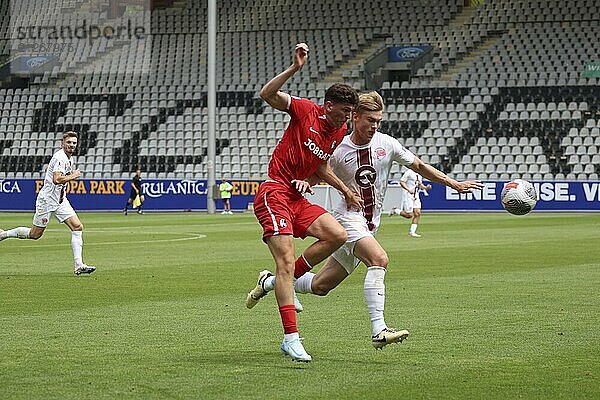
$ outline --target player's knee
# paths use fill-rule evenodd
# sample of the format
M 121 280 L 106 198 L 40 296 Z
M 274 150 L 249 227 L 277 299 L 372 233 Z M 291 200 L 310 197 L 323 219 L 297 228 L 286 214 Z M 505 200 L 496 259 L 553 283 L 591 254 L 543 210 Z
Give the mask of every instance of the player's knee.
M 412 212 L 414 213 L 414 217 L 418 217 L 416 218 L 420 217 L 421 213 L 421 210 L 420 209 L 416 209 Z
M 346 230 L 342 228 L 344 227 L 338 226 L 330 237 L 332 242 L 333 242 L 339 247 L 344 244 L 347 240 L 348 236 Z
M 75 231 L 83 231 L 83 225 L 80 221 L 78 224 L 74 224 L 72 227 L 72 230 Z
M 373 257 L 371 265 L 373 266 L 377 266 L 381 267 L 386 268 L 389 262 L 389 260 L 388 256 L 386 252 L 382 252 Z

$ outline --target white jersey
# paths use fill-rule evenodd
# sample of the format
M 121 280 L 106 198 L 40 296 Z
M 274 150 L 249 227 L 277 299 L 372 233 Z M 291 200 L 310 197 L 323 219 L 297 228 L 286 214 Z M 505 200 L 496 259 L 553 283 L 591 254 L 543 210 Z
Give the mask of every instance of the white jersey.
M 344 199 L 334 207 L 333 215 L 337 217 L 352 214 L 362 215 L 365 220 L 370 231 L 376 230 L 379 225 L 381 212 L 386 191 L 390 169 L 394 161 L 405 166 L 411 165 L 415 159 L 415 155 L 400 144 L 395 138 L 377 131 L 369 144 L 359 146 L 350 141 L 350 135 L 346 135 L 334 152 L 330 160 L 331 166 L 335 174 L 352 190 L 359 194 L 364 201 L 364 208 L 362 212 L 354 210 L 348 211 Z
M 58 171 L 64 175 L 70 174 L 74 168 L 74 163 L 72 158 L 68 158 L 63 149 L 61 149 L 54 154 L 48 166 L 45 176 L 44 185 L 40 191 L 38 196 L 45 199 L 48 203 L 57 205 L 61 203 L 66 196 L 66 188 L 65 184 L 58 185 L 53 183 L 53 174 Z
M 415 193 L 411 196 L 414 198 L 418 198 L 419 188 L 418 183 L 422 181 L 421 175 L 410 169 L 407 169 L 402 176 L 400 180 L 406 183 L 409 189 Z M 408 192 L 409 196 L 412 195 Z

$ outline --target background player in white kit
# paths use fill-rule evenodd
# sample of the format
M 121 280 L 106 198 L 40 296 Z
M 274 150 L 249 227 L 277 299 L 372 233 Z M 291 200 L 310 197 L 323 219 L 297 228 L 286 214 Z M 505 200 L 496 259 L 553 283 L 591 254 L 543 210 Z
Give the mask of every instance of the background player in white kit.
M 65 184 L 80 177 L 81 173 L 78 169 L 74 169 L 73 156 L 78 140 L 78 133 L 70 131 L 63 134 L 61 149 L 55 153 L 50 161 L 45 175 L 44 184 L 36 199 L 36 211 L 33 218 L 32 228 L 19 227 L 6 231 L 0 230 L 0 241 L 8 238 L 29 239 L 37 240 L 42 236 L 49 221 L 50 216 L 53 212 L 60 223 L 64 222 L 72 231 L 72 237 L 71 241 L 74 257 L 74 271 L 76 275 L 93 273 L 97 268 L 83 264 L 82 257 L 83 241 L 82 237 L 83 225 L 66 197 L 66 188 Z
M 359 193 L 364 201 L 364 210 L 348 209 L 343 201 L 336 206 L 332 213 L 346 230 L 348 235 L 348 241 L 335 252 L 317 274 L 307 272 L 295 281 L 294 286 L 297 293 L 311 293 L 323 296 L 340 284 L 358 265 L 361 261 L 368 267 L 364 283 L 364 293 L 372 326 L 372 345 L 376 348 L 382 348 L 388 344 L 404 340 L 410 333 L 406 330 L 395 330 L 388 327 L 384 320 L 385 287 L 384 278 L 389 260 L 387 254 L 375 238 L 379 224 L 390 170 L 393 162 L 408 166 L 432 181 L 446 185 L 462 193 L 481 188 L 480 182 L 474 181 L 458 182 L 431 166 L 422 162 L 419 158 L 402 146 L 395 138 L 377 131 L 383 116 L 383 100 L 376 91 L 359 95 L 359 103 L 353 116 L 354 128 L 351 135 L 345 136 L 330 160 L 333 171 L 350 189 Z M 262 285 L 264 291 L 272 290 L 275 285 L 275 277 L 270 276 L 263 280 Z
M 432 185 L 423 185 L 421 176 L 411 169 L 407 169 L 404 173 L 399 182 L 402 187 L 406 192 L 403 197 L 403 201 L 400 209 L 394 207 L 390 213 L 390 215 L 398 214 L 406 218 L 413 218 L 410 226 L 408 235 L 417 238 L 422 236 L 416 232 L 420 218 L 422 205 L 421 206 L 420 192 L 423 191 L 432 190 Z

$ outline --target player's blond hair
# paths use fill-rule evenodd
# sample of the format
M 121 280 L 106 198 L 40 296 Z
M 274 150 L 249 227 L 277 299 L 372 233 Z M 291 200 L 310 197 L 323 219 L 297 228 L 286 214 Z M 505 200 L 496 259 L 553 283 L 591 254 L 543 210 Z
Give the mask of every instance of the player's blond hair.
M 67 140 L 65 139 L 73 137 L 75 138 L 78 138 L 78 133 L 74 131 L 68 131 L 63 134 L 63 140 Z
M 363 112 L 380 111 L 384 111 L 384 105 L 382 97 L 375 91 L 364 93 L 359 94 L 359 101 L 357 106 L 355 110 L 358 113 Z

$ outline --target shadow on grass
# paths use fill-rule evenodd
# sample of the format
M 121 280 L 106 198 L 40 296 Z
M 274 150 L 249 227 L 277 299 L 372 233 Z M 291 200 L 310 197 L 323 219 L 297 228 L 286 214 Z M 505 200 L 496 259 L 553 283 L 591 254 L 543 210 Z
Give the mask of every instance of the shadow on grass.
M 192 361 L 207 365 L 215 365 L 235 367 L 245 366 L 252 368 L 260 367 L 271 368 L 275 366 L 292 369 L 303 369 L 310 365 L 315 363 L 340 364 L 348 366 L 364 367 L 366 361 L 370 365 L 379 365 L 383 366 L 387 365 L 390 361 L 388 357 L 377 357 L 384 354 L 383 350 L 373 350 L 373 355 L 357 354 L 348 355 L 348 357 L 342 357 L 335 355 L 330 351 L 323 353 L 312 353 L 313 359 L 312 363 L 307 363 L 294 361 L 289 357 L 278 351 L 250 351 L 212 352 L 200 354 L 192 357 Z

